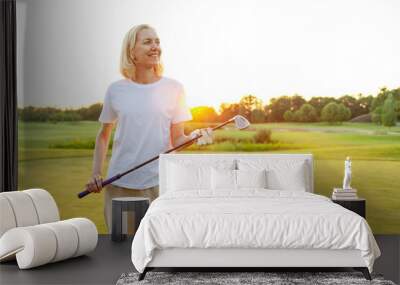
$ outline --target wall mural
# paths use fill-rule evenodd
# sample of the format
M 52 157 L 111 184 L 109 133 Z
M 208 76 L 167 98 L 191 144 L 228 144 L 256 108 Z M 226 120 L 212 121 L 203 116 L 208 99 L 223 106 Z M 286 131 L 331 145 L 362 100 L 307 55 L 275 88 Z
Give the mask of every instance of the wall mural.
M 241 131 L 228 127 L 216 130 L 212 144 L 190 146 L 182 152 L 312 153 L 314 157 L 314 188 L 316 193 L 331 197 L 333 190 L 347 185 L 357 190 L 357 195 L 367 200 L 367 220 L 375 234 L 400 234 L 400 198 L 398 174 L 400 170 L 400 75 L 398 69 L 400 59 L 395 51 L 400 50 L 400 38 L 393 36 L 400 23 L 399 18 L 384 13 L 390 6 L 370 4 L 355 22 L 350 17 L 357 10 L 356 6 L 343 9 L 341 3 L 330 2 L 330 7 L 305 5 L 297 14 L 292 13 L 294 3 L 268 4 L 261 1 L 228 3 L 223 0 L 213 4 L 203 1 L 183 4 L 179 1 L 142 1 L 40 1 L 17 1 L 18 33 L 19 189 L 44 188 L 52 194 L 59 206 L 62 219 L 80 216 L 87 217 L 95 222 L 101 234 L 106 232 L 103 214 L 103 194 L 91 195 L 83 199 L 77 199 L 76 194 L 83 190 L 92 173 L 95 139 L 101 125 L 99 119 L 108 85 L 123 77 L 119 74 L 119 59 L 123 36 L 134 24 L 147 23 L 155 27 L 161 40 L 164 75 L 178 80 L 183 84 L 193 120 L 185 124 L 185 134 L 199 128 L 214 127 L 236 115 L 241 115 L 251 122 L 251 127 Z M 102 174 L 106 175 L 113 144 L 112 139 Z M 375 27 L 372 32 L 369 28 L 372 23 Z M 179 21 L 175 15 L 183 15 Z

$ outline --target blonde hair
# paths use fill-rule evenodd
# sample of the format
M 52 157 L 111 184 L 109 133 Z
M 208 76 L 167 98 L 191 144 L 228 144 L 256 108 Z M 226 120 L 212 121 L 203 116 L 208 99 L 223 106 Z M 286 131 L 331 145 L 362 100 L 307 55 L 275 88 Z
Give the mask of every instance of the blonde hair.
M 123 76 L 128 79 L 135 79 L 136 67 L 132 57 L 131 52 L 135 45 L 138 32 L 145 29 L 155 29 L 147 24 L 142 24 L 133 27 L 127 32 L 124 38 L 122 46 L 120 61 L 120 71 Z M 163 66 L 161 62 L 156 66 L 155 66 L 154 70 L 157 76 L 162 76 L 163 70 Z

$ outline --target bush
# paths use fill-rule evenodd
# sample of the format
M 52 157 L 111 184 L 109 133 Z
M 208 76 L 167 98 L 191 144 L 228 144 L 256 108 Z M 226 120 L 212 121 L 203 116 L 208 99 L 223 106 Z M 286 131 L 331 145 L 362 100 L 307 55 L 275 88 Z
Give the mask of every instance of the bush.
M 295 116 L 293 112 L 289 110 L 288 110 L 284 113 L 283 117 L 286 122 L 291 122 L 295 121 Z
M 339 104 L 340 121 L 347 121 L 351 119 L 351 110 L 347 107 L 343 105 L 345 104 Z
M 265 120 L 265 116 L 264 111 L 259 109 L 256 109 L 251 112 L 250 121 L 253 123 L 263 123 Z
M 311 105 L 307 103 L 305 105 L 304 103 L 298 111 L 296 111 L 295 116 L 296 121 L 303 122 L 313 122 L 317 121 L 317 112 L 315 108 Z
M 222 143 L 230 143 L 234 144 L 243 143 L 251 143 L 254 141 L 250 138 L 243 138 L 231 136 L 215 136 L 213 140 L 213 142 L 217 144 Z
M 254 142 L 258 144 L 266 144 L 271 142 L 271 130 L 267 129 L 259 129 L 256 133 L 253 138 Z
M 381 124 L 382 107 L 383 106 L 379 106 L 375 108 L 373 112 L 371 112 L 371 118 L 372 122 L 373 122 L 377 124 Z
M 346 107 L 342 104 L 338 104 L 334 102 L 330 102 L 332 103 L 329 103 L 325 106 L 324 107 L 321 112 L 321 121 L 325 121 L 330 123 L 341 122 L 349 120 L 351 117 L 351 113 L 350 109 Z
M 397 115 L 395 110 L 396 106 L 396 103 L 394 99 L 392 94 L 389 94 L 389 95 L 384 102 L 382 110 L 381 121 L 383 125 L 389 127 L 394 126 L 396 125 Z
M 300 108 L 300 109 L 294 112 L 290 110 L 288 110 L 284 113 L 283 117 L 286 122 L 314 122 L 318 120 L 317 112 L 316 110 L 311 104 L 305 103 Z

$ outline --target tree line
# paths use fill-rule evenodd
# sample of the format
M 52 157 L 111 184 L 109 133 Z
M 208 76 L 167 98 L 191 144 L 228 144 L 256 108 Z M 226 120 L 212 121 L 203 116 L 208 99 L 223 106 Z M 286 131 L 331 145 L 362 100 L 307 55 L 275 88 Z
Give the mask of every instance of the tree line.
M 253 123 L 276 122 L 323 122 L 336 123 L 346 121 L 361 121 L 368 122 L 370 121 L 387 126 L 393 126 L 400 118 L 400 88 L 390 90 L 382 87 L 376 96 L 359 94 L 355 96 L 345 95 L 339 98 L 329 97 L 313 97 L 306 101 L 301 95 L 295 94 L 291 96 L 282 96 L 270 99 L 269 104 L 263 105 L 262 100 L 254 95 L 250 94 L 243 96 L 239 102 L 231 103 L 221 103 L 218 114 L 213 107 L 207 106 L 199 106 L 191 109 L 194 122 L 222 122 L 227 120 L 238 114 L 244 116 Z M 23 121 L 55 122 L 62 121 L 78 121 L 82 120 L 97 121 L 102 109 L 102 103 L 97 103 L 87 107 L 82 107 L 78 109 L 61 109 L 50 107 L 36 107 L 30 106 L 18 109 L 19 119 Z
M 290 96 L 282 96 L 270 99 L 269 104 L 263 105 L 262 100 L 251 94 L 242 97 L 240 101 L 236 103 L 221 103 L 218 115 L 213 107 L 203 106 L 196 107 L 192 109 L 192 113 L 194 121 L 205 122 L 225 121 L 237 114 L 243 115 L 253 123 L 276 122 L 323 122 L 336 123 L 346 121 L 373 122 L 387 126 L 394 126 L 400 118 L 400 88 L 389 90 L 386 88 L 381 88 L 379 92 L 375 97 L 371 95 L 365 96 L 359 94 L 355 96 L 345 95 L 339 98 L 329 97 L 313 97 L 308 100 L 297 94 Z
M 18 116 L 19 120 L 25 121 L 44 122 L 72 121 L 79 121 L 84 120 L 93 121 L 97 121 L 101 112 L 102 108 L 102 103 L 96 103 L 86 107 L 82 107 L 78 109 L 62 109 L 51 107 L 36 107 L 30 106 L 23 108 L 18 108 Z

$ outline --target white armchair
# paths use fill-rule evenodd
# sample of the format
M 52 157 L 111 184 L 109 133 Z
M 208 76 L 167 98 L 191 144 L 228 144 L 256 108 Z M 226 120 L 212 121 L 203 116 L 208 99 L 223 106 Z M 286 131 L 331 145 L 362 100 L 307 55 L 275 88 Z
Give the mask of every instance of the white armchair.
M 0 262 L 16 259 L 20 269 L 27 269 L 45 264 L 83 255 L 95 249 L 97 244 L 98 234 L 95 224 L 91 221 L 85 218 L 76 218 L 60 221 L 59 212 L 56 204 L 53 198 L 46 190 L 40 189 L 31 189 L 23 191 L 17 191 L 0 193 Z

